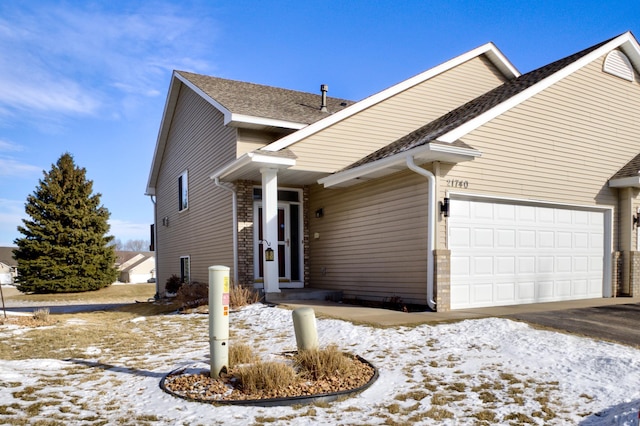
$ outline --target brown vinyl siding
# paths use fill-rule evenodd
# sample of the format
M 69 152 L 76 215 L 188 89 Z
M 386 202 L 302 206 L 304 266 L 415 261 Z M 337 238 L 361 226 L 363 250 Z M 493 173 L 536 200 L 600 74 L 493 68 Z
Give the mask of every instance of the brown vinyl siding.
M 208 175 L 215 169 L 235 158 L 236 129 L 223 126 L 223 114 L 183 85 L 179 96 L 158 178 L 157 191 L 157 247 L 158 265 L 157 278 L 161 292 L 167 279 L 173 274 L 180 275 L 180 256 L 190 256 L 191 281 L 208 282 L 208 266 L 219 265 L 233 266 L 231 194 L 217 187 Z M 189 206 L 185 211 L 178 211 L 178 177 L 184 170 L 188 171 Z M 162 226 L 163 217 L 169 217 L 169 226 Z
M 324 189 L 318 185 L 311 186 L 309 212 L 322 208 L 324 213 L 323 218 L 310 217 L 310 283 L 312 287 L 342 290 L 346 297 L 380 301 L 397 295 L 406 303 L 426 304 L 426 258 L 427 194 L 427 180 L 412 172 L 401 172 L 371 183 L 365 183 L 344 189 Z M 314 238 L 317 232 L 320 238 Z
M 602 72 L 602 57 L 463 137 L 462 141 L 481 151 L 483 156 L 475 160 L 455 165 L 440 181 L 440 197 L 446 188 L 446 178 L 468 180 L 469 188 L 460 192 L 533 200 L 541 200 L 567 204 L 618 208 L 618 191 L 608 187 L 608 181 L 620 168 L 637 155 L 639 148 L 640 121 L 636 116 L 640 108 L 640 85 L 616 77 Z M 614 214 L 614 251 L 618 245 L 617 234 L 619 214 Z M 439 243 L 442 248 L 445 243 L 441 231 Z
M 332 172 L 339 170 L 431 121 L 452 109 L 490 90 L 504 82 L 504 78 L 484 56 L 480 56 L 379 103 L 295 144 L 291 148 L 299 158 L 294 169 Z

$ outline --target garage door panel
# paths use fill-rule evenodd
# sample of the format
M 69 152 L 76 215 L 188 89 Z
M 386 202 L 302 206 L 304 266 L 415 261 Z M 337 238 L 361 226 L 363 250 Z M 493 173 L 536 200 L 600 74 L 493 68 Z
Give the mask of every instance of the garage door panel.
M 602 297 L 603 290 L 604 250 L 604 213 L 600 211 L 589 211 L 557 207 L 508 204 L 509 203 L 452 199 L 448 224 L 451 255 L 451 309 L 575 299 L 579 298 Z
M 493 257 L 474 257 L 473 266 L 473 270 L 472 275 L 493 275 L 494 273 L 493 263 L 494 259 Z
M 508 283 L 496 283 L 495 287 L 496 291 L 496 299 L 499 303 L 510 302 L 515 302 L 515 283 L 510 282 Z

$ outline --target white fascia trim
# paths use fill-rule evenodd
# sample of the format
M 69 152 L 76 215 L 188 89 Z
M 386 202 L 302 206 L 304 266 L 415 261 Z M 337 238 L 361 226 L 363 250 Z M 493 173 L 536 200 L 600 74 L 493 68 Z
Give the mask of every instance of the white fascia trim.
M 230 111 L 191 82 L 187 79 L 178 73 L 174 71 L 174 75 L 184 84 L 217 109 L 224 115 L 224 121 L 226 125 L 231 120 L 231 111 Z
M 166 120 L 170 117 L 172 117 L 175 110 L 178 94 L 178 90 L 176 81 L 174 77 L 178 77 L 178 74 L 174 70 L 167 96 L 159 130 L 153 156 L 145 195 L 155 195 L 157 174 L 159 173 L 160 161 L 165 149 L 169 130 L 169 124 Z
M 608 186 L 614 188 L 640 187 L 640 176 L 634 176 L 632 177 L 613 179 L 609 181 Z
M 521 92 L 495 107 L 436 139 L 441 142 L 452 143 L 484 124 L 523 102 L 573 73 L 577 71 L 605 53 L 618 47 L 630 41 L 635 46 L 634 50 L 638 51 L 638 46 L 631 34 L 627 32 L 585 56 Z
M 225 113 L 225 125 L 240 123 L 245 124 L 264 126 L 284 128 L 298 130 L 308 126 L 308 124 L 287 121 L 247 115 L 241 114 L 231 113 L 228 117 Z
M 397 94 L 447 71 L 482 54 L 486 54 L 493 61 L 495 66 L 503 72 L 507 78 L 514 78 L 520 75 L 519 71 L 512 65 L 493 43 L 487 43 L 481 46 L 430 69 L 362 100 L 340 111 L 314 123 L 297 132 L 282 138 L 260 149 L 271 151 L 279 151 L 317 132 Z
M 443 153 L 465 157 L 472 159 L 481 156 L 481 152 L 474 149 L 463 148 L 448 146 L 427 144 L 427 145 L 414 148 L 408 151 L 404 152 L 350 169 L 327 176 L 318 180 L 318 183 L 323 185 L 326 188 L 338 185 L 351 180 L 357 179 L 368 174 L 372 173 L 401 164 L 406 164 L 406 157 L 416 157 L 428 152 L 439 153 Z
M 258 164 L 262 166 L 267 165 L 271 167 L 284 168 L 288 168 L 293 166 L 296 164 L 296 160 L 292 158 L 278 157 L 271 155 L 266 155 L 258 153 L 254 151 L 245 154 L 222 168 L 215 171 L 209 176 L 211 180 L 221 179 L 225 176 L 251 164 Z

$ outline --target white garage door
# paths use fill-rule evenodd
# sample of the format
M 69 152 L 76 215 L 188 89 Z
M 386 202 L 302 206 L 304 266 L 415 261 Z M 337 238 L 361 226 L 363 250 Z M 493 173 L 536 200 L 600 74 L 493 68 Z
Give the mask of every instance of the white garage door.
M 591 298 L 603 297 L 603 281 L 605 213 L 601 211 L 591 211 L 532 205 L 524 205 L 487 201 L 451 199 L 450 208 L 448 242 L 451 253 L 451 308 L 456 309 Z

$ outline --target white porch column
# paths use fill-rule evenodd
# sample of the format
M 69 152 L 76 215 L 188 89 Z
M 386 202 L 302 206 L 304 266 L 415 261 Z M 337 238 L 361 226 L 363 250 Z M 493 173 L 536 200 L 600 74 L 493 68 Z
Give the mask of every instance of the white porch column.
M 280 293 L 279 287 L 278 234 L 278 217 L 277 176 L 277 168 L 260 168 L 262 179 L 262 200 L 263 222 L 262 226 L 263 232 L 263 243 L 262 247 L 263 253 L 263 265 L 264 293 Z M 269 246 L 274 252 L 274 261 L 266 261 L 266 256 L 264 252 Z

